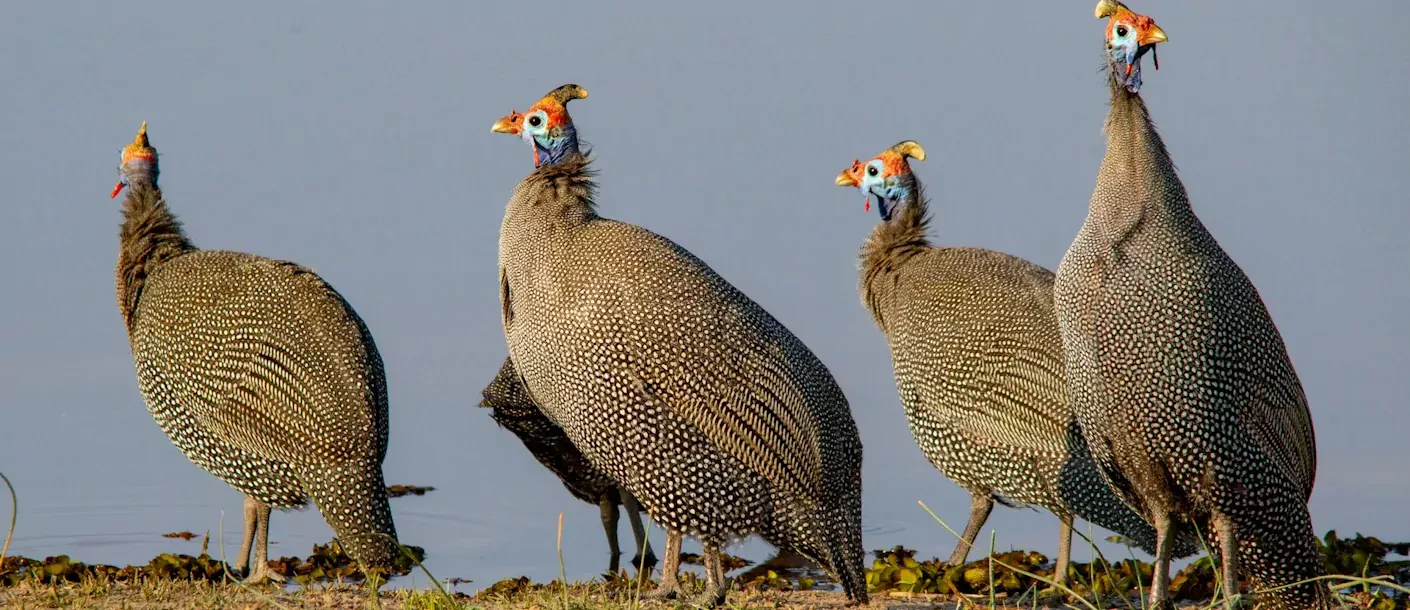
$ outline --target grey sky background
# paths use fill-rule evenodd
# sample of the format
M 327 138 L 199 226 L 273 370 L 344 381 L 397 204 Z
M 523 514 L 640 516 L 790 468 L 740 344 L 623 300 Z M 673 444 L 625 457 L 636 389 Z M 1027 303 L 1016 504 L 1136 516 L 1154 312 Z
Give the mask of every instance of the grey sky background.
M 157 551 L 192 551 L 155 535 L 171 530 L 213 531 L 224 510 L 227 545 L 238 544 L 240 495 L 185 460 L 153 423 L 140 399 L 112 285 L 120 201 L 108 199 L 120 151 L 144 119 L 162 158 L 164 192 L 198 245 L 294 260 L 315 268 L 350 300 L 372 329 L 387 366 L 393 407 L 387 482 L 436 485 L 431 496 L 393 501 L 403 542 L 425 546 L 437 575 L 471 577 L 479 587 L 518 574 L 553 576 L 555 515 L 565 510 L 569 575 L 600 572 L 605 551 L 595 509 L 577 502 L 475 403 L 505 355 L 494 286 L 498 231 L 507 196 L 533 165 L 525 144 L 488 131 L 494 119 L 569 81 L 591 91 L 571 112 L 599 158 L 602 214 L 652 228 L 691 249 L 791 328 L 827 363 L 849 396 L 865 445 L 865 514 L 869 549 L 907 543 L 927 556 L 948 552 L 954 541 L 915 505 L 922 499 L 957 528 L 966 519 L 967 496 L 926 464 L 904 424 L 885 344 L 856 297 L 857 249 L 876 221 L 857 192 L 832 186 L 837 171 L 904 138 L 921 142 L 930 160 L 914 165 L 933 200 L 935 241 L 1004 250 L 1054 269 L 1084 218 L 1101 154 L 1107 94 L 1100 74 L 1102 25 L 1085 0 L 1041 3 L 903 2 L 488 3 L 484 2 L 340 3 L 20 2 L 8 4 L 0 29 L 0 66 L 8 124 L 0 133 L 9 202 L 0 208 L 0 279 L 10 292 L 0 303 L 0 466 L 23 496 L 15 552 L 109 562 L 144 562 Z M 1138 2 L 1171 36 L 1143 91 L 1200 216 L 1252 278 L 1279 324 L 1311 402 L 1321 458 L 1312 508 L 1316 529 L 1410 539 L 1406 355 L 1410 246 L 1406 246 L 1410 88 L 1404 31 L 1410 4 L 1389 0 L 1346 6 L 1323 2 Z M 1055 552 L 1056 520 L 1046 513 L 1000 509 L 991 518 L 1000 545 Z M 332 534 L 313 511 L 274 517 L 272 555 L 303 554 Z M 759 561 L 767 554 L 756 542 L 739 553 Z

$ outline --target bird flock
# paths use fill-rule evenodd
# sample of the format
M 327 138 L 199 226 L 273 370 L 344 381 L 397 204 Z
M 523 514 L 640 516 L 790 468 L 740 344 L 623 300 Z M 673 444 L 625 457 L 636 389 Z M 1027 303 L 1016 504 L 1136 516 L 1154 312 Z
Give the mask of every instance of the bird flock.
M 972 496 L 969 520 L 949 562 L 962 564 L 995 503 L 1046 508 L 1060 522 L 1056 580 L 1067 580 L 1073 518 L 1079 517 L 1125 536 L 1158 561 L 1149 596 L 1152 607 L 1168 607 L 1170 561 L 1208 548 L 1220 564 L 1225 594 L 1234 599 L 1243 574 L 1272 608 L 1321 608 L 1329 605 L 1308 511 L 1316 464 L 1314 432 L 1306 399 L 1281 337 L 1255 287 L 1197 218 L 1141 96 L 1143 58 L 1167 39 L 1159 25 L 1114 0 L 1101 0 L 1110 101 L 1106 148 L 1085 222 L 1055 272 L 1002 252 L 932 244 L 927 234 L 927 197 L 910 164 L 927 158 L 920 143 L 905 140 L 839 172 L 835 183 L 860 190 L 880 220 L 860 250 L 860 301 L 890 345 L 897 391 L 914 440 L 931 464 Z M 656 564 L 639 513 L 668 529 L 657 597 L 715 607 L 727 594 L 722 548 L 752 535 L 810 559 L 834 579 L 854 604 L 868 601 L 862 542 L 862 444 L 846 398 L 826 366 L 787 328 L 687 249 L 644 228 L 599 215 L 592 156 L 582 151 L 567 105 L 589 93 L 570 83 L 494 123 L 492 131 L 521 137 L 533 150 L 534 169 L 512 190 L 501 227 L 497 286 L 508 355 L 480 403 L 580 500 L 599 506 L 616 572 L 619 506 L 629 514 L 640 571 Z M 124 150 L 114 199 L 126 188 L 115 284 L 142 395 L 154 419 L 185 456 L 245 495 L 244 535 L 236 566 L 252 582 L 281 579 L 266 564 L 270 511 L 315 504 L 350 555 L 368 568 L 386 567 L 401 552 L 382 477 L 390 418 L 383 365 L 372 335 L 349 303 L 317 274 L 299 264 L 242 253 L 199 249 L 188 237 L 158 187 L 158 159 L 144 124 Z M 706 584 L 690 598 L 678 577 L 681 539 L 688 534 L 702 542 Z

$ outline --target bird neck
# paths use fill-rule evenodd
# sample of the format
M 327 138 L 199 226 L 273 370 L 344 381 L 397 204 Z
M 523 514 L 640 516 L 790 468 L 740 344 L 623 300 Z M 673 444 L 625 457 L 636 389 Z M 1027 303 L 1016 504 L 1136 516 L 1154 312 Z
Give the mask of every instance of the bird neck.
M 120 250 L 116 272 L 118 304 L 131 333 L 136 308 L 147 279 L 161 264 L 183 254 L 197 250 L 185 234 L 180 222 L 169 209 L 160 190 L 149 180 L 138 176 L 128 175 L 128 190 L 123 206 L 123 220 L 120 230 Z
M 540 166 L 520 182 L 506 209 L 501 232 L 501 249 L 506 246 L 506 239 L 516 242 L 517 246 L 537 248 L 563 231 L 589 222 L 597 218 L 595 199 L 595 172 L 590 168 L 591 158 L 576 154 L 557 164 Z
M 1107 149 L 1100 168 L 1096 187 L 1089 207 L 1089 221 L 1105 231 L 1109 240 L 1119 241 L 1139 225 L 1152 222 L 1163 223 L 1192 218 L 1188 197 L 1162 139 L 1151 121 L 1148 110 L 1139 94 L 1130 92 L 1110 75 L 1111 107 L 1104 127 L 1107 137 Z
M 908 260 L 932 247 L 926 234 L 928 225 L 928 204 L 923 187 L 913 174 L 907 174 L 902 183 L 901 196 L 895 200 L 880 198 L 877 203 L 885 220 L 877 225 L 863 246 L 861 252 L 862 287 L 863 299 L 875 322 L 884 329 L 886 311 L 895 282 L 894 275 Z
M 536 138 L 533 142 L 538 153 L 540 167 L 560 164 L 570 159 L 581 156 L 576 130 L 571 122 L 559 127 L 560 133 L 559 137 L 551 141 L 548 146 L 541 144 Z
M 156 191 L 160 194 L 158 183 L 159 169 L 155 162 L 139 158 L 124 164 L 121 171 L 124 183 L 130 188 L 143 188 Z

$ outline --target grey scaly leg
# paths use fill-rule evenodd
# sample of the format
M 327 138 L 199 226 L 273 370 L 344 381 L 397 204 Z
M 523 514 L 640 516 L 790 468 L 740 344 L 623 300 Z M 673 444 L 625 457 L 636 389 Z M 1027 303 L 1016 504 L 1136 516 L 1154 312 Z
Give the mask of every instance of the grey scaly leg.
M 1216 511 L 1213 516 L 1212 523 L 1219 540 L 1219 552 L 1222 565 L 1222 585 L 1226 608 L 1232 608 L 1239 604 L 1240 598 L 1238 574 L 1237 537 L 1237 530 L 1235 524 L 1228 516 Z
M 602 524 L 604 528 L 608 542 L 610 555 L 608 572 L 615 575 L 620 568 L 619 559 L 621 553 L 619 545 L 618 530 L 619 513 L 617 504 L 611 493 L 604 493 L 599 499 L 600 515 Z
M 247 584 L 258 584 L 266 580 L 282 584 L 287 579 L 269 568 L 267 551 L 268 541 L 268 530 L 271 513 L 271 508 L 267 505 L 254 499 L 257 523 L 253 545 L 254 558 L 248 576 L 243 582 Z
M 667 529 L 666 553 L 663 559 L 661 580 L 658 588 L 642 597 L 646 599 L 654 600 L 677 599 L 684 596 L 680 588 L 679 577 L 680 552 L 682 540 L 682 535 L 679 531 Z
M 238 574 L 245 574 L 249 566 L 250 554 L 258 519 L 258 501 L 246 495 L 244 499 L 243 512 L 243 530 L 240 549 L 235 559 L 234 572 Z
M 634 537 L 636 554 L 632 560 L 633 565 L 641 572 L 647 572 L 658 562 L 652 551 L 640 513 L 640 508 L 634 497 L 624 489 L 619 490 L 623 506 L 626 511 Z
M 956 566 L 964 564 L 972 546 L 993 508 L 993 500 L 987 495 L 982 495 L 978 493 L 972 493 L 971 511 L 969 521 L 963 533 L 961 541 L 957 545 L 950 558 L 949 565 Z
M 1060 516 L 1060 528 L 1058 552 L 1054 574 L 1054 581 L 1059 584 L 1066 585 L 1068 580 L 1068 570 L 1071 550 L 1073 515 Z
M 1157 553 L 1150 595 L 1150 602 L 1149 606 L 1151 610 L 1173 610 L 1173 604 L 1169 598 L 1170 574 L 1170 564 L 1175 535 L 1174 522 L 1167 512 L 1161 511 L 1154 514 L 1154 524 L 1157 535 Z
M 703 541 L 703 561 L 706 573 L 706 586 L 703 592 L 692 601 L 693 605 L 705 608 L 713 608 L 724 601 L 728 590 L 729 582 L 724 575 L 722 552 L 720 544 L 712 541 Z

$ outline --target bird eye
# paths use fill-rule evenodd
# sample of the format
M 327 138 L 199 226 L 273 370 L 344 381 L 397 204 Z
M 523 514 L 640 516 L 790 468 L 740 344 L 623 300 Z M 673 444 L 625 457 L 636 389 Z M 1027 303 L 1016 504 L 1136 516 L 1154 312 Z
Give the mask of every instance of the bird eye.
M 539 127 L 543 122 L 540 116 L 534 115 L 536 116 L 531 116 L 528 120 L 528 124 L 532 127 Z
M 874 177 L 878 175 L 878 169 L 874 166 L 869 166 L 867 170 L 868 176 Z
M 1118 37 L 1125 38 L 1128 34 L 1128 28 L 1123 25 L 1119 25 L 1116 29 L 1116 33 Z

